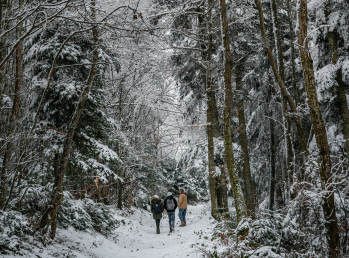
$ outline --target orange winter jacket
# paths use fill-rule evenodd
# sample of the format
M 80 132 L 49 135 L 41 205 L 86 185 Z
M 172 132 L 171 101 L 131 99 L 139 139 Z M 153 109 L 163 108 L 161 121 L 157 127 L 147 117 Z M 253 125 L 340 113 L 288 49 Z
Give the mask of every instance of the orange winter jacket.
M 184 193 L 179 195 L 178 204 L 178 208 L 181 209 L 187 209 L 187 195 Z

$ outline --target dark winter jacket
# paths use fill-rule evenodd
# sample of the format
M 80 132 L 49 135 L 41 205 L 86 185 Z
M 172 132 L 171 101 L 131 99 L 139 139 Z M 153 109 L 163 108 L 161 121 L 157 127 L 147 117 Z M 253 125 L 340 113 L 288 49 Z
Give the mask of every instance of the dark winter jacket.
M 157 199 L 153 198 L 151 201 L 151 211 L 153 214 L 153 218 L 156 219 L 160 219 L 162 218 L 162 214 L 164 209 L 164 206 L 162 202 L 161 203 L 161 199 L 155 198 Z M 161 206 L 161 212 L 157 214 L 154 213 L 153 208 L 153 203 L 155 203 L 156 202 L 160 202 Z
M 174 212 L 178 206 L 177 204 L 177 200 L 172 196 L 168 196 L 164 201 L 164 208 L 169 212 Z M 167 200 L 171 199 L 169 200 L 173 199 L 174 201 L 175 206 L 174 209 L 169 209 L 167 206 Z

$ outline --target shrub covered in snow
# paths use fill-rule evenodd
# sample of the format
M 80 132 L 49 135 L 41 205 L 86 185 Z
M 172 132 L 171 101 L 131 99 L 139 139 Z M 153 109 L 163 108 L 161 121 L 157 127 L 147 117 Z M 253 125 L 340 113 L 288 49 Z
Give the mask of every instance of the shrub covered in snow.
M 20 239 L 24 237 L 28 234 L 29 230 L 29 225 L 27 221 L 22 214 L 16 211 L 12 211 L 6 212 L 0 211 L 0 251 L 9 250 L 15 253 L 17 253 L 21 246 L 21 241 Z
M 112 215 L 110 207 L 100 203 L 96 203 L 89 199 L 84 199 L 83 202 L 83 206 L 85 211 L 86 211 L 90 218 L 92 222 L 93 229 L 102 234 L 107 236 L 108 235 L 112 233 L 117 227 L 119 223 Z
M 312 231 L 311 227 L 301 226 L 298 220 L 301 218 L 295 216 L 290 212 L 286 213 L 278 212 L 271 213 L 259 211 L 256 219 L 248 218 L 243 218 L 237 226 L 234 221 L 224 220 L 217 222 L 214 233 L 211 240 L 211 246 L 206 248 L 203 252 L 214 257 L 247 257 L 251 258 L 258 257 L 289 257 L 286 255 L 297 255 L 293 257 L 325 257 L 327 251 L 324 242 L 326 241 L 324 235 L 318 235 L 319 231 Z
M 113 216 L 112 211 L 110 207 L 101 203 L 95 203 L 92 199 L 75 200 L 72 199 L 69 193 L 65 192 L 65 197 L 63 202 L 60 208 L 58 221 L 60 226 L 66 228 L 69 226 L 71 226 L 78 230 L 85 230 L 96 231 L 106 236 L 110 235 L 117 227 L 119 223 Z

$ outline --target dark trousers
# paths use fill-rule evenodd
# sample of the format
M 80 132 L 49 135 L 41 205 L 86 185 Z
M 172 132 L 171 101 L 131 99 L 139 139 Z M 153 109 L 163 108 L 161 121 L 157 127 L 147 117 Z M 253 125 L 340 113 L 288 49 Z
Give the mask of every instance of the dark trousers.
M 162 219 L 156 219 L 156 228 L 159 229 L 160 227 L 160 220 Z

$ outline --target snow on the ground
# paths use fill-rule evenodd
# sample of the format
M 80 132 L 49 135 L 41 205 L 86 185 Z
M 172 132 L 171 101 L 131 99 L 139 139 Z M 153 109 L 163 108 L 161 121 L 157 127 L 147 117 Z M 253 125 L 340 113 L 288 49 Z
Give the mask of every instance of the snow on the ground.
M 156 234 L 156 225 L 151 213 L 144 210 L 133 209 L 133 214 L 124 215 L 122 211 L 116 211 L 115 215 L 121 223 L 116 232 L 117 236 L 114 240 L 110 238 L 108 239 L 99 234 L 90 234 L 86 232 L 76 231 L 71 228 L 67 230 L 59 229 L 57 235 L 55 242 L 43 249 L 33 246 L 32 253 L 28 252 L 24 257 L 33 258 L 67 257 L 85 258 L 89 257 L 94 258 L 127 258 L 132 257 L 143 258 L 182 257 L 202 257 L 202 253 L 199 252 L 199 248 L 203 246 L 207 240 L 206 236 L 210 236 L 213 225 L 210 223 L 214 221 L 210 216 L 208 204 L 200 204 L 196 205 L 188 205 L 187 214 L 187 227 L 179 227 L 180 223 L 178 216 L 178 209 L 176 212 L 176 221 L 175 232 L 170 234 L 167 215 L 164 215 L 160 225 L 160 234 Z M 9 255 L 5 255 L 4 258 L 11 258 L 17 256 Z

